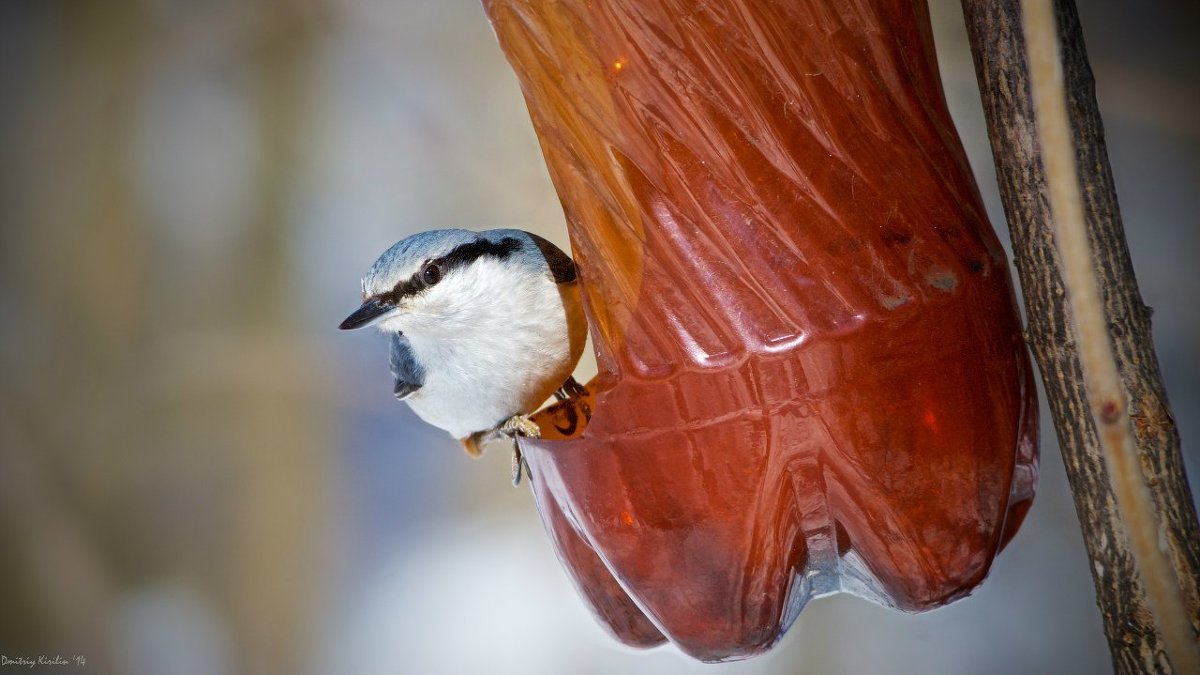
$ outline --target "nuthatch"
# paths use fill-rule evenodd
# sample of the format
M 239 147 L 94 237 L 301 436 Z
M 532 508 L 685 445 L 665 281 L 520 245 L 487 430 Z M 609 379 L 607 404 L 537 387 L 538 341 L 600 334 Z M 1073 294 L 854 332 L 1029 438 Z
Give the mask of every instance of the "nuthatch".
M 498 229 L 478 233 L 462 230 L 436 230 L 413 235 L 392 246 L 373 264 L 362 281 L 363 305 L 340 324 L 341 330 L 376 325 L 391 336 L 391 367 L 395 380 L 394 396 L 408 403 L 420 418 L 458 438 L 470 455 L 479 456 L 482 442 L 495 435 L 538 435 L 538 426 L 526 417 L 553 393 L 562 398 L 581 389 L 571 376 L 584 348 L 587 330 L 574 263 L 566 254 L 544 238 L 520 230 Z M 514 456 L 514 482 L 519 479 L 520 459 Z

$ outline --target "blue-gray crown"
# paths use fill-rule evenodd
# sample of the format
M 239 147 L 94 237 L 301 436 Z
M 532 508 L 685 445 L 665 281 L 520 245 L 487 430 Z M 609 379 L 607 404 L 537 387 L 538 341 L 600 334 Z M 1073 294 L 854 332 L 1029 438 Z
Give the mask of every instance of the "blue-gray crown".
M 448 255 L 458 247 L 475 241 L 480 237 L 477 233 L 459 229 L 445 229 L 422 232 L 412 235 L 398 242 L 382 254 L 372 265 L 363 279 L 363 289 L 367 296 L 375 296 L 392 290 L 397 283 L 414 275 L 425 262 Z

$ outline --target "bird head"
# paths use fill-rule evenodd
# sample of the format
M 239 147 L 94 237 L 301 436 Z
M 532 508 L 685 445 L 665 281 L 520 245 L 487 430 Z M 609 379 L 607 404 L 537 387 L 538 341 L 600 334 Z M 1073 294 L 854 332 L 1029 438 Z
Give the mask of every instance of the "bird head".
M 478 233 L 462 230 L 435 230 L 412 235 L 391 247 L 373 264 L 362 281 L 363 304 L 340 324 L 340 329 L 354 329 L 374 324 L 388 333 L 419 329 L 424 323 L 442 330 L 467 323 L 472 315 L 485 311 L 490 300 L 523 275 L 546 274 L 545 262 L 535 256 L 528 255 L 527 248 L 532 248 L 519 231 L 500 230 Z

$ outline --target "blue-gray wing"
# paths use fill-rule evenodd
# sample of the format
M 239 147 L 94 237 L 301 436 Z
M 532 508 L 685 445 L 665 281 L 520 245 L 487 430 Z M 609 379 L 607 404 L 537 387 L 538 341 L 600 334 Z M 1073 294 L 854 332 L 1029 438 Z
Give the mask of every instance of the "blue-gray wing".
M 577 273 L 573 260 L 565 253 L 551 242 L 533 233 L 526 233 L 545 259 L 549 267 L 555 282 L 560 284 L 575 281 Z
M 424 381 L 424 371 L 417 360 L 407 337 L 402 334 L 394 334 L 391 341 L 390 356 L 391 371 L 394 377 L 394 394 L 398 400 L 403 400 L 421 387 Z

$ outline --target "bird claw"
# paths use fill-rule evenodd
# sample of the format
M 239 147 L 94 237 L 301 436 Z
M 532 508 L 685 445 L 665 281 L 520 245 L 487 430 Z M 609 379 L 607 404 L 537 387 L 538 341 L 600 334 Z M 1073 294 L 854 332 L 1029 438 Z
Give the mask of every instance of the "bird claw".
M 513 440 L 513 448 L 511 464 L 511 479 L 513 487 L 519 487 L 523 471 L 526 476 L 529 476 L 529 469 L 521 451 L 519 444 L 515 438 Z

